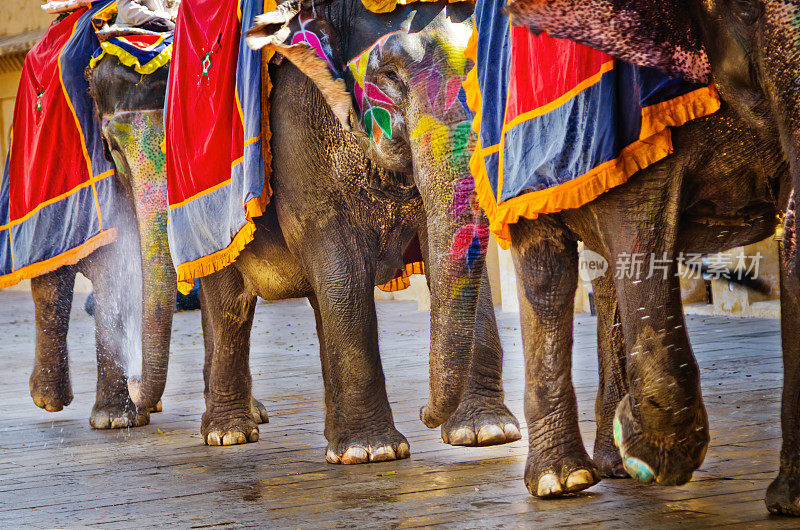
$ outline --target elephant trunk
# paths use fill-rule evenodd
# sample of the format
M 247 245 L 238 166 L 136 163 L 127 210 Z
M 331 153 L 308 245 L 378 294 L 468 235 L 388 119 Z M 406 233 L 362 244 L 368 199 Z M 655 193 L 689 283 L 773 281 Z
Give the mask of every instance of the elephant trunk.
M 162 111 L 134 111 L 116 113 L 105 127 L 105 137 L 112 139 L 112 152 L 118 169 L 122 167 L 128 190 L 132 197 L 140 241 L 142 277 L 142 357 L 141 372 L 137 374 L 139 367 L 129 366 L 128 388 L 131 399 L 138 408 L 147 409 L 154 407 L 160 399 L 165 387 L 167 371 L 172 322 L 177 288 L 175 272 L 168 247 L 167 230 L 168 199 L 167 195 L 165 157 L 159 146 L 164 137 Z
M 469 374 L 473 348 L 478 297 L 488 238 L 488 228 L 486 220 L 476 201 L 474 181 L 469 169 L 469 159 L 475 140 L 467 120 L 448 126 L 430 117 L 421 120 L 411 138 L 416 181 L 422 196 L 427 217 L 428 245 L 428 274 L 431 290 L 430 394 L 428 403 L 421 411 L 421 419 L 426 426 L 433 428 L 445 422 L 459 405 Z

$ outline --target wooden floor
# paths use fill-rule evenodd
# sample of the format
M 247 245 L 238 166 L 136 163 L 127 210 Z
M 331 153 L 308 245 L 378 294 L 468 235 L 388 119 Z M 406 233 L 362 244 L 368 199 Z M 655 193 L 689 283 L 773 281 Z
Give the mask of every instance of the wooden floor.
M 427 430 L 417 418 L 427 392 L 429 317 L 407 301 L 378 303 L 383 361 L 396 424 L 411 442 L 411 460 L 356 466 L 335 466 L 324 463 L 322 385 L 312 311 L 303 300 L 259 305 L 253 332 L 252 365 L 255 395 L 264 401 L 272 420 L 262 427 L 259 443 L 227 448 L 203 446 L 199 433 L 202 399 L 202 346 L 199 312 L 176 314 L 169 377 L 162 413 L 153 415 L 150 426 L 122 431 L 92 431 L 87 421 L 94 399 L 95 372 L 93 322 L 81 309 L 84 296 L 76 296 L 70 339 L 75 400 L 67 410 L 52 415 L 35 407 L 29 396 L 28 383 L 34 348 L 33 308 L 29 294 L 0 291 L 0 526 L 137 528 L 154 525 L 197 528 L 239 526 L 310 528 L 341 527 L 407 528 L 433 525 L 470 528 L 595 525 L 630 528 L 664 528 L 698 526 L 799 527 L 800 521 L 768 517 L 762 500 L 766 486 L 776 473 L 779 442 L 779 390 L 782 380 L 777 321 L 689 317 L 688 324 L 702 371 L 704 394 L 711 421 L 712 441 L 705 464 L 688 485 L 670 488 L 637 485 L 630 481 L 608 480 L 573 498 L 550 501 L 533 500 L 521 480 L 526 454 L 526 441 L 493 448 L 465 449 L 442 444 L 438 431 Z M 593 442 L 593 400 L 597 382 L 593 317 L 579 315 L 576 319 L 575 377 L 585 444 Z M 505 382 L 509 407 L 522 420 L 522 360 L 517 315 L 498 313 L 505 352 Z

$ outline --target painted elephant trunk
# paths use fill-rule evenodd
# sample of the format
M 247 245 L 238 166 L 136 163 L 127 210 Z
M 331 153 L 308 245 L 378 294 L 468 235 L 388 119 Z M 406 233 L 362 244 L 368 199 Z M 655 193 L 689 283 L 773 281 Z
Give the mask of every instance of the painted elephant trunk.
M 447 127 L 432 118 L 424 118 L 412 136 L 417 180 L 425 205 L 428 222 L 429 276 L 432 296 L 431 313 L 430 393 L 428 404 L 421 410 L 421 419 L 426 426 L 433 428 L 445 422 L 459 405 L 468 377 L 472 355 L 478 297 L 488 238 L 488 228 L 485 217 L 477 204 L 474 181 L 468 166 L 474 140 L 468 120 Z
M 140 241 L 142 276 L 142 355 L 141 374 L 138 366 L 128 366 L 128 388 L 131 399 L 138 408 L 149 409 L 156 405 L 163 393 L 166 381 L 172 321 L 177 288 L 175 271 L 169 251 L 166 229 L 168 206 L 166 179 L 165 156 L 159 147 L 164 137 L 161 111 L 136 111 L 116 113 L 105 126 L 106 138 L 113 138 L 112 151 L 117 167 L 122 167 L 133 201 Z

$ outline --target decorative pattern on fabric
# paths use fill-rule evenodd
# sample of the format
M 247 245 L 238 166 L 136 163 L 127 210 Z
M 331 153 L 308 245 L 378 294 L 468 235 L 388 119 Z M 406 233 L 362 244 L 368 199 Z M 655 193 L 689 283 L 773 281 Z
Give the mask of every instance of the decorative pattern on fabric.
M 702 86 L 667 77 L 651 69 L 635 67 L 575 42 L 551 38 L 546 34 L 534 35 L 524 28 L 510 27 L 502 3 L 480 0 L 476 3 L 476 25 L 467 54 L 476 64 L 464 82 L 468 104 L 475 114 L 473 128 L 479 135 L 479 144 L 470 163 L 480 203 L 490 221 L 490 228 L 504 247 L 509 243 L 509 226 L 522 217 L 532 219 L 539 215 L 582 206 L 614 186 L 623 183 L 635 173 L 672 153 L 670 129 L 719 110 L 720 102 L 713 86 Z
M 0 288 L 52 271 L 61 266 L 75 263 L 98 248 L 116 239 L 116 195 L 113 166 L 104 157 L 100 130 L 83 72 L 92 54 L 99 46 L 91 21 L 95 14 L 108 6 L 112 0 L 101 0 L 89 8 L 83 8 L 52 25 L 26 58 L 18 91 L 12 126 L 12 139 L 0 187 Z
M 265 161 L 271 159 L 268 150 L 262 153 L 262 138 L 269 138 L 269 132 L 262 131 L 262 114 L 270 112 L 268 108 L 262 108 L 262 54 L 246 47 L 244 36 L 256 16 L 276 5 L 272 0 L 200 0 L 182 3 L 176 23 L 174 44 L 181 52 L 172 60 L 166 108 L 166 145 L 169 204 L 168 238 L 181 292 L 188 292 L 194 284 L 194 279 L 216 272 L 234 261 L 245 245 L 251 241 L 255 230 L 253 218 L 262 214 L 271 192 L 266 180 Z M 268 80 L 264 89 L 269 92 Z
M 164 34 L 136 34 L 113 37 L 106 41 L 100 43 L 100 47 L 93 56 L 89 64 L 89 68 L 94 68 L 106 54 L 117 56 L 121 63 L 133 69 L 143 75 L 149 75 L 170 62 L 172 55 L 173 33 Z

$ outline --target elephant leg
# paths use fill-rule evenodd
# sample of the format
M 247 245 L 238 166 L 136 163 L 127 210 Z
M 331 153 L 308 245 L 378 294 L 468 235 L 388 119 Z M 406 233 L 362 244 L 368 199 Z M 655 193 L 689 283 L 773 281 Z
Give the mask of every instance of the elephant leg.
M 247 292 L 241 272 L 234 266 L 229 266 L 218 272 L 201 279 L 202 305 L 206 329 L 212 332 L 213 351 L 209 364 L 208 351 L 204 373 L 207 379 L 205 396 L 206 408 L 202 418 L 201 433 L 207 445 L 232 445 L 258 441 L 259 435 L 257 423 L 252 411 L 251 380 L 249 364 L 250 336 L 257 297 L 253 293 Z
M 90 265 L 95 299 L 95 324 L 97 367 L 97 379 L 96 400 L 90 416 L 90 425 L 96 429 L 114 429 L 147 425 L 150 420 L 149 411 L 138 409 L 129 396 L 126 373 L 127 363 L 137 362 L 133 349 L 141 346 L 141 330 L 131 315 L 136 315 L 141 305 L 141 299 L 138 293 L 130 292 L 126 283 L 120 281 L 120 276 L 109 271 L 125 270 L 119 262 L 124 259 L 115 244 L 95 252 Z
M 571 376 L 571 359 L 574 301 L 578 278 L 578 263 L 577 244 L 556 219 L 544 216 L 535 221 L 521 220 L 511 227 L 512 252 L 518 279 L 522 334 L 526 370 L 525 391 L 525 413 L 528 427 L 529 451 L 525 472 L 525 482 L 530 494 L 540 497 L 554 497 L 588 488 L 599 481 L 599 475 L 583 444 L 578 424 L 577 403 Z
M 210 316 L 208 312 L 203 310 L 203 298 L 202 289 L 200 289 L 201 311 L 201 323 L 203 332 L 205 357 L 203 370 L 204 380 L 204 396 L 208 396 L 209 382 L 214 350 L 214 342 L 213 327 L 210 321 Z M 251 397 L 251 411 L 256 422 L 260 424 L 269 422 L 267 410 L 261 402 L 254 397 Z
M 655 481 L 662 485 L 678 485 L 687 482 L 703 461 L 709 441 L 708 421 L 701 394 L 699 370 L 692 352 L 684 322 L 675 251 L 681 196 L 680 159 L 659 162 L 640 172 L 623 187 L 613 190 L 593 203 L 593 213 L 615 270 L 613 274 L 617 293 L 626 350 L 627 393 L 617 407 L 613 427 L 613 435 L 625 468 L 630 476 L 644 483 Z
M 335 267 L 327 259 L 323 269 L 315 273 L 316 300 L 311 300 L 315 311 L 320 342 L 326 407 L 325 434 L 328 444 L 326 459 L 329 463 L 354 464 L 407 458 L 410 454 L 408 441 L 395 427 L 386 391 L 378 348 L 377 320 L 374 303 L 374 273 L 367 264 L 354 262 L 341 254 L 334 257 Z
M 473 354 L 468 382 L 459 406 L 452 416 L 441 428 L 442 439 L 446 443 L 459 446 L 481 446 L 498 445 L 519 440 L 521 436 L 518 422 L 505 405 L 502 383 L 502 367 L 503 353 L 498 333 L 488 276 L 488 272 L 484 268 L 479 295 Z
M 70 378 L 67 339 L 75 276 L 76 272 L 73 267 L 61 267 L 56 271 L 31 279 L 31 290 L 35 306 L 36 328 L 36 355 L 34 367 L 30 379 L 30 392 L 35 404 L 49 412 L 57 412 L 69 405 L 73 398 Z
M 800 416 L 800 342 L 796 336 L 800 327 L 800 277 L 798 268 L 796 220 L 794 208 L 790 207 L 787 217 L 786 238 L 782 244 L 781 284 L 780 288 L 781 312 L 781 338 L 783 354 L 784 374 L 781 413 L 781 427 L 783 440 L 780 455 L 780 471 L 767 490 L 765 502 L 769 511 L 774 514 L 800 516 Z
M 594 300 L 597 311 L 597 325 L 599 384 L 595 407 L 597 428 L 592 459 L 603 477 L 625 478 L 629 476 L 623 466 L 619 451 L 614 444 L 613 433 L 613 420 L 617 406 L 627 392 L 625 366 L 625 344 L 618 301 L 613 280 L 606 275 L 593 281 Z

